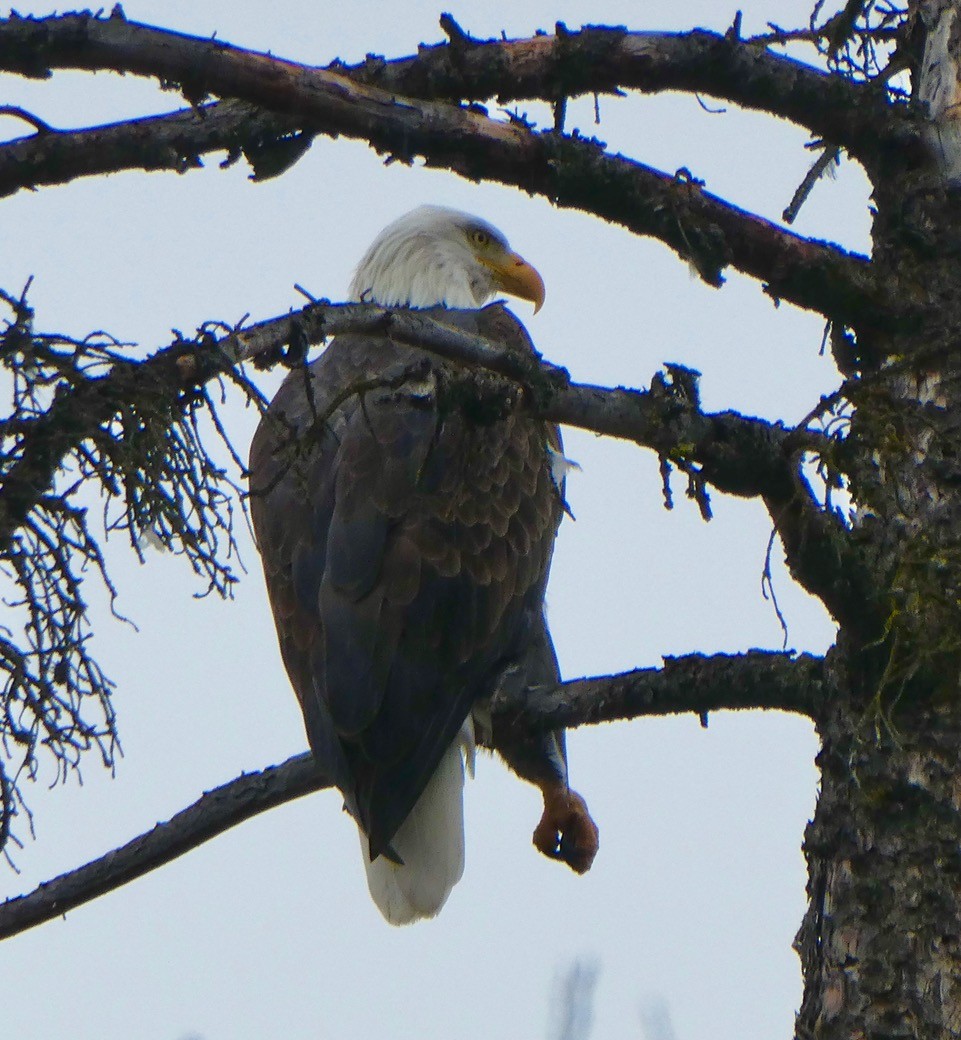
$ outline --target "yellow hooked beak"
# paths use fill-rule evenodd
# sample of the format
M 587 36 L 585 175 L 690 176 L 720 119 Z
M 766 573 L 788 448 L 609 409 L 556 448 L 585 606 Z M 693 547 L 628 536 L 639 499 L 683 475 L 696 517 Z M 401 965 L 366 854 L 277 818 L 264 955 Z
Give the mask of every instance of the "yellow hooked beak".
M 496 287 L 506 293 L 533 303 L 535 314 L 542 307 L 545 297 L 545 288 L 543 280 L 535 268 L 516 253 L 511 252 L 495 259 L 486 259 L 482 260 L 494 273 Z

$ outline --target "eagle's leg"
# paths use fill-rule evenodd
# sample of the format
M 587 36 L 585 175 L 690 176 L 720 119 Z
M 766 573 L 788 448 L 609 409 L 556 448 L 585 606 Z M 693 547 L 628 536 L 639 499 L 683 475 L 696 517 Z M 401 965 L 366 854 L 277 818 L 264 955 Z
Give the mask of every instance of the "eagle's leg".
M 569 787 L 565 732 L 557 730 L 520 739 L 493 741 L 494 747 L 515 773 L 540 788 L 544 802 L 543 814 L 533 833 L 533 843 L 539 851 L 550 858 L 562 860 L 580 875 L 590 869 L 599 847 L 599 832 L 582 797 Z M 495 688 L 516 695 L 535 684 L 556 684 L 559 680 L 559 671 L 547 625 L 543 623 L 532 639 L 523 660 L 503 670 Z M 474 711 L 484 743 L 490 743 L 486 736 L 490 729 L 489 718 L 483 719 L 483 706 L 477 706 Z
M 548 857 L 561 860 L 581 874 L 589 870 L 598 850 L 599 833 L 583 798 L 569 787 L 564 732 L 560 730 L 521 740 L 496 743 L 496 750 L 517 774 L 540 788 L 544 802 L 543 814 L 533 833 L 533 843 L 538 850 Z

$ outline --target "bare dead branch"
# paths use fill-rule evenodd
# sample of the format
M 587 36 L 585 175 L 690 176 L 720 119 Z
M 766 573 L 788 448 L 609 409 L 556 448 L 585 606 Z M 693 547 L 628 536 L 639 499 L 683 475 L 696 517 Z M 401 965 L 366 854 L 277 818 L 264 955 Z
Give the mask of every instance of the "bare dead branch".
M 706 477 L 718 490 L 743 497 L 791 497 L 795 487 L 785 467 L 785 455 L 801 449 L 825 450 L 829 444 L 812 431 L 792 431 L 784 426 L 730 412 L 709 415 L 701 411 L 696 398 L 696 380 L 681 377 L 685 370 L 674 365 L 666 376 L 658 376 L 649 391 L 571 383 L 568 373 L 537 356 L 526 357 L 444 323 L 444 309 L 390 309 L 368 304 L 331 304 L 323 300 L 291 314 L 257 324 L 226 336 L 217 344 L 222 357 L 275 362 L 284 346 L 292 342 L 314 345 L 339 332 L 379 333 L 458 363 L 482 367 L 521 383 L 529 390 L 529 407 L 546 419 L 634 442 L 680 462 L 686 457 L 704 468 Z
M 519 40 L 478 40 L 462 32 L 452 34 L 441 20 L 449 42 L 419 49 L 418 55 L 390 61 L 373 56 L 357 67 L 335 63 L 330 69 L 389 93 L 438 100 L 556 101 L 560 98 L 631 88 L 649 92 L 676 90 L 704 93 L 788 119 L 841 146 L 869 163 L 881 151 L 903 150 L 918 139 L 913 119 L 887 104 L 885 93 L 865 84 L 829 74 L 730 33 L 723 35 L 701 30 L 684 33 L 629 32 L 620 27 L 592 26 Z M 223 44 L 162 30 L 116 17 L 96 18 L 87 12 L 39 19 L 11 17 L 0 21 L 0 68 L 32 76 L 45 76 L 54 68 L 108 69 L 160 76 L 180 84 L 191 101 L 201 100 L 208 92 L 226 96 L 246 97 L 250 84 L 245 66 L 274 60 Z M 256 100 L 275 109 L 270 93 L 287 91 L 278 79 Z M 323 78 L 326 72 L 283 63 L 303 76 Z
M 89 500 L 81 500 L 80 490 L 100 489 L 105 531 L 124 531 L 139 555 L 144 537 L 187 559 L 208 590 L 228 596 L 235 581 L 233 519 L 241 494 L 235 482 L 208 454 L 201 416 L 226 440 L 207 388 L 185 380 L 177 364 L 184 349 L 179 341 L 144 364 L 131 359 L 118 341 L 101 332 L 81 338 L 36 333 L 26 297 L 0 293 L 0 299 L 14 314 L 0 329 L 0 366 L 6 374 L 11 397 L 9 413 L 0 418 L 0 578 L 6 614 L 0 637 L 0 750 L 10 763 L 0 801 L 0 837 L 18 841 L 9 824 L 16 813 L 29 818 L 20 781 L 36 777 L 38 756 L 51 757 L 62 780 L 95 750 L 106 767 L 113 764 L 118 742 L 112 701 L 113 685 L 94 657 L 87 600 L 90 577 L 97 577 L 112 606 L 117 595 L 100 548 L 101 528 L 90 520 Z M 202 349 L 207 337 L 202 332 L 189 348 L 190 371 L 203 372 Z M 231 369 L 226 375 L 253 395 L 242 374 Z
M 803 206 L 817 182 L 840 161 L 840 152 L 836 146 L 829 144 L 824 144 L 818 157 L 805 175 L 788 205 L 782 213 L 782 219 L 788 224 L 793 224 Z
M 491 369 L 525 385 L 532 410 L 546 419 L 631 441 L 652 449 L 693 478 L 732 495 L 762 498 L 782 538 L 793 575 L 806 588 L 821 599 L 835 618 L 869 639 L 877 636 L 880 597 L 862 557 L 839 515 L 820 506 L 800 471 L 800 455 L 806 451 L 822 456 L 830 454 L 834 441 L 800 428 L 796 430 L 732 412 L 706 414 L 699 407 L 695 375 L 675 365 L 655 378 L 649 391 L 571 384 L 567 372 L 537 358 L 529 360 L 443 324 L 443 312 L 390 311 L 369 305 L 317 303 L 293 314 L 234 333 L 219 345 L 224 357 L 276 357 L 286 343 L 313 344 L 336 332 L 379 332 L 452 360 Z
M 905 295 L 889 284 L 879 284 L 869 262 L 834 245 L 801 237 L 713 196 L 691 177 L 673 176 L 608 152 L 597 142 L 550 132 L 538 133 L 519 121 L 498 122 L 475 110 L 432 101 L 419 101 L 360 84 L 330 70 L 314 70 L 224 45 L 140 26 L 117 19 L 66 16 L 48 19 L 8 19 L 0 22 L 0 42 L 9 42 L 9 50 L 0 50 L 0 66 L 40 76 L 53 64 L 89 68 L 115 68 L 176 81 L 191 100 L 200 100 L 209 92 L 241 98 L 298 120 L 312 132 L 357 137 L 406 163 L 418 157 L 469 178 L 501 181 L 547 197 L 557 204 L 594 213 L 638 233 L 659 238 L 690 263 L 709 284 L 718 285 L 729 264 L 762 282 L 773 296 L 819 312 L 852 328 L 904 320 Z
M 816 136 L 838 141 L 871 170 L 879 153 L 897 147 L 921 155 L 917 127 L 904 109 L 889 105 L 883 89 L 832 74 L 765 48 L 777 38 L 742 40 L 737 33 L 719 34 L 703 30 L 679 33 L 630 32 L 621 27 L 587 26 L 577 30 L 516 40 L 475 40 L 460 48 L 446 43 L 420 49 L 417 55 L 390 61 L 376 55 L 353 67 L 336 62 L 331 68 L 383 89 L 416 97 L 476 101 L 496 98 L 501 103 L 535 100 L 553 104 L 559 98 L 632 89 L 652 93 L 670 90 L 709 95 L 737 105 L 779 116 L 811 131 Z
M 314 344 L 337 331 L 379 332 L 457 362 L 487 368 L 523 384 L 528 389 L 530 407 L 545 419 L 632 441 L 657 452 L 662 460 L 684 471 L 693 482 L 694 496 L 706 507 L 705 483 L 727 494 L 762 498 L 782 539 L 793 575 L 809 591 L 820 598 L 834 617 L 867 640 L 877 637 L 881 597 L 849 532 L 836 512 L 822 508 L 800 471 L 800 457 L 805 450 L 821 457 L 832 454 L 833 439 L 732 412 L 705 414 L 698 403 L 696 375 L 676 365 L 656 376 L 649 391 L 572 384 L 566 371 L 537 357 L 529 360 L 443 324 L 443 312 L 389 311 L 367 305 L 333 305 L 319 302 L 288 316 L 259 324 L 226 338 L 220 346 L 225 357 L 275 357 L 287 342 Z
M 653 716 L 692 713 L 704 720 L 711 711 L 757 709 L 786 711 L 817 719 L 825 694 L 824 660 L 813 655 L 753 650 L 743 654 L 691 655 L 665 659 L 663 667 L 640 669 L 616 675 L 574 680 L 549 689 L 529 689 L 516 694 L 500 691 L 492 703 L 495 747 L 499 740 L 533 732 Z
M 824 695 L 823 661 L 813 657 L 754 651 L 741 655 L 705 657 L 699 654 L 666 660 L 664 667 L 565 683 L 553 689 L 530 691 L 516 702 L 500 695 L 492 706 L 495 739 L 519 732 L 692 711 L 704 719 L 710 711 L 745 708 L 784 710 L 814 716 Z M 304 753 L 276 766 L 240 777 L 209 792 L 170 819 L 118 849 L 0 905 L 0 939 L 7 938 L 62 915 L 165 864 L 245 820 L 267 810 L 329 786 L 315 768 L 311 755 Z
M 829 447 L 812 431 L 794 432 L 782 426 L 731 412 L 708 415 L 700 411 L 692 386 L 677 381 L 678 367 L 647 391 L 572 384 L 566 371 L 538 357 L 521 358 L 509 350 L 444 323 L 444 309 L 425 310 L 389 309 L 370 304 L 332 304 L 322 300 L 289 314 L 244 328 L 217 339 L 179 340 L 143 362 L 118 361 L 107 375 L 59 398 L 52 410 L 24 428 L 19 460 L 0 484 L 4 490 L 0 515 L 0 540 L 18 527 L 39 491 L 49 485 L 63 455 L 102 424 L 120 406 L 146 390 L 174 399 L 190 386 L 198 386 L 247 359 L 264 366 L 279 362 L 287 345 L 314 346 L 339 333 L 379 333 L 462 364 L 483 367 L 526 385 L 532 408 L 546 419 L 633 441 L 680 461 L 683 455 L 704 468 L 705 476 L 719 490 L 744 497 L 770 496 L 780 501 L 795 493 L 784 456 L 804 448 L 815 451 Z
M 228 336 L 219 345 L 223 358 L 276 358 L 286 343 L 315 344 L 338 332 L 378 332 L 457 362 L 484 367 L 522 383 L 529 391 L 530 407 L 546 419 L 631 441 L 652 449 L 696 480 L 738 497 L 762 497 L 783 539 L 792 571 L 803 586 L 821 599 L 835 618 L 850 625 L 853 631 L 876 634 L 878 621 L 873 606 L 880 600 L 848 531 L 835 513 L 822 509 L 800 473 L 800 453 L 829 454 L 833 442 L 807 430 L 796 430 L 732 412 L 706 414 L 700 409 L 695 376 L 676 366 L 655 378 L 649 391 L 572 384 L 566 372 L 538 358 L 529 360 L 443 324 L 443 312 L 391 311 L 369 305 L 320 303 Z
M 535 138 L 540 154 L 520 167 L 525 177 L 511 180 L 515 152 L 499 142 L 475 168 L 473 175 L 517 185 L 553 199 L 556 204 L 596 214 L 641 235 L 657 238 L 691 264 L 705 283 L 722 285 L 724 268 L 730 266 L 760 281 L 771 297 L 836 318 L 856 328 L 874 328 L 880 320 L 897 326 L 916 317 L 904 303 L 894 301 L 895 286 L 884 287 L 866 256 L 848 252 L 838 245 L 799 236 L 704 190 L 703 184 L 687 175 L 670 175 L 624 157 L 610 155 L 594 142 L 545 133 Z
M 211 151 L 227 151 L 229 162 L 243 154 L 253 166 L 255 179 L 263 179 L 264 158 L 296 143 L 310 142 L 296 121 L 243 102 L 229 101 L 87 129 L 36 134 L 0 145 L 0 197 L 45 185 L 66 183 L 74 179 L 136 169 L 148 171 L 168 170 L 181 173 L 201 165 L 201 156 Z
M 678 460 L 684 455 L 709 468 L 709 481 L 721 491 L 744 497 L 793 491 L 793 484 L 785 483 L 783 453 L 806 447 L 814 452 L 829 445 L 812 431 L 792 431 L 783 426 L 729 412 L 709 415 L 700 411 L 693 385 L 676 379 L 684 370 L 675 365 L 666 377 L 659 376 L 649 391 L 604 387 L 572 383 L 567 372 L 538 356 L 525 357 L 444 323 L 444 309 L 415 310 L 382 308 L 371 304 L 333 304 L 322 301 L 290 314 L 254 325 L 225 337 L 218 345 L 223 358 L 276 360 L 284 346 L 293 341 L 314 345 L 339 332 L 379 333 L 458 363 L 482 367 L 524 384 L 530 393 L 530 407 L 546 419 L 631 441 Z
M 62 464 L 62 459 L 132 400 L 147 392 L 170 401 L 250 358 L 274 364 L 291 343 L 300 351 L 336 333 L 376 331 L 458 362 L 485 367 L 523 384 L 528 390 L 530 408 L 546 419 L 634 441 L 676 464 L 695 482 L 735 495 L 762 498 L 796 556 L 791 565 L 801 583 L 822 598 L 836 619 L 850 621 L 857 631 L 874 620 L 864 604 L 873 600 L 870 584 L 848 532 L 835 514 L 823 511 L 798 473 L 802 451 L 826 454 L 832 442 L 809 430 L 796 430 L 734 413 L 705 414 L 699 407 L 695 377 L 676 366 L 657 378 L 648 392 L 571 384 L 566 372 L 539 359 L 523 360 L 499 347 L 443 324 L 443 311 L 393 311 L 367 304 L 332 305 L 321 301 L 294 313 L 220 337 L 204 335 L 193 341 L 179 341 L 139 364 L 118 360 L 109 373 L 58 396 L 48 412 L 29 423 L 20 438 L 20 454 L 0 483 L 0 544 L 10 538 Z
M 280 765 L 242 776 L 205 794 L 195 803 L 136 839 L 96 860 L 42 884 L 30 894 L 9 899 L 0 905 L 0 939 L 6 938 L 54 918 L 169 862 L 246 819 L 329 785 L 316 770 L 311 754 L 305 752 Z

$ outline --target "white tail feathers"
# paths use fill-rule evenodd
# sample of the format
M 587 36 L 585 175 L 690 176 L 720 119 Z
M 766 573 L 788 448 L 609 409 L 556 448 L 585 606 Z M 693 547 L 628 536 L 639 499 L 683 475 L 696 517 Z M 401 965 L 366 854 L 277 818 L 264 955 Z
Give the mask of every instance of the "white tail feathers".
M 468 772 L 473 776 L 474 752 L 474 734 L 472 721 L 469 716 L 455 740 L 447 750 L 420 797 L 392 840 L 391 845 L 402 861 L 402 866 L 380 855 L 372 864 L 369 860 L 367 836 L 360 830 L 361 846 L 371 897 L 386 920 L 394 926 L 437 915 L 464 872 L 464 833 L 463 810 L 464 764 L 466 757 Z

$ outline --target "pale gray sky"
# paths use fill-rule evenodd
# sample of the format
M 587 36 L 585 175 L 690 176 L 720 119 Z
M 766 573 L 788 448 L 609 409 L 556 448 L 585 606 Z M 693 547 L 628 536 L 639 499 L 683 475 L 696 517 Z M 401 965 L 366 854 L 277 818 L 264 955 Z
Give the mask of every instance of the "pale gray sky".
M 329 791 L 242 825 L 165 869 L 0 946 L 4 1035 L 25 1040 L 141 1040 L 382 1037 L 528 1040 L 547 1035 L 552 979 L 576 956 L 598 963 L 593 1040 L 641 1036 L 641 1001 L 667 1005 L 679 1040 L 789 1036 L 800 997 L 799 967 L 790 945 L 804 909 L 803 827 L 814 807 L 816 742 L 810 724 L 779 714 L 714 715 L 706 732 L 692 716 L 580 730 L 570 740 L 573 783 L 588 800 L 601 831 L 601 853 L 585 879 L 535 854 L 529 838 L 539 814 L 538 795 L 487 758 L 467 792 L 467 872 L 438 920 L 399 931 L 386 926 L 368 899 L 354 829 Z M 266 318 L 301 304 L 294 282 L 331 299 L 342 297 L 353 265 L 380 228 L 407 209 L 429 200 L 473 211 L 499 226 L 544 275 L 549 299 L 539 316 L 517 306 L 539 349 L 582 381 L 643 386 L 664 360 L 702 370 L 704 405 L 796 421 L 837 381 L 832 361 L 818 355 L 823 323 L 786 305 L 776 309 L 755 284 L 732 274 L 723 291 L 708 289 L 662 246 L 514 191 L 384 162 L 359 143 L 321 139 L 286 177 L 255 185 L 242 165 L 187 174 L 118 175 L 2 200 L 0 286 L 16 291 L 31 274 L 39 328 L 82 334 L 97 327 L 153 347 L 207 319 Z M 281 666 L 254 549 L 241 531 L 249 574 L 231 604 L 200 600 L 183 562 L 155 554 L 140 568 L 118 538 L 109 552 L 123 612 L 138 622 L 139 633 L 99 615 L 97 647 L 116 690 L 125 755 L 113 780 L 90 760 L 83 783 L 47 790 L 48 774 L 29 793 L 38 835 L 16 858 L 22 874 L 0 873 L 0 894 L 15 894 L 122 843 L 240 772 L 272 764 L 306 747 L 299 714 Z M 562 525 L 549 594 L 550 616 L 563 671 L 568 678 L 660 663 L 660 655 L 781 647 L 781 627 L 759 589 L 770 525 L 760 505 L 714 496 L 715 520 L 705 525 L 677 482 L 675 512 L 664 512 L 655 457 L 637 448 L 570 430 L 566 452 L 584 467 L 568 483 L 575 521 Z M 714 191 L 776 220 L 811 161 L 804 135 L 783 123 L 742 113 L 708 114 L 693 97 L 602 99 L 599 128 L 590 101 L 572 105 L 569 121 L 618 150 L 671 171 L 685 165 Z M 125 0 L 127 16 L 319 64 L 372 52 L 400 55 L 440 38 L 435 2 L 257 3 L 247 0 Z M 733 11 L 711 2 L 565 2 L 463 2 L 453 13 L 473 34 L 521 36 L 563 20 L 654 28 L 725 27 Z M 176 107 L 179 99 L 131 76 L 60 74 L 44 84 L 3 76 L 0 102 L 23 105 L 56 126 L 74 126 Z M 865 181 L 851 166 L 817 187 L 797 230 L 866 250 L 869 224 Z M 833 640 L 825 611 L 792 586 L 776 550 L 775 584 L 794 648 L 821 651 Z M 807 19 L 810 0 L 743 1 L 746 32 Z M 254 419 L 238 407 L 231 420 L 244 451 Z M 20 3 L 21 13 L 49 13 L 45 4 Z M 1 121 L 6 137 L 23 133 L 22 123 Z

